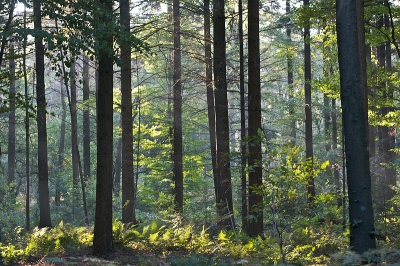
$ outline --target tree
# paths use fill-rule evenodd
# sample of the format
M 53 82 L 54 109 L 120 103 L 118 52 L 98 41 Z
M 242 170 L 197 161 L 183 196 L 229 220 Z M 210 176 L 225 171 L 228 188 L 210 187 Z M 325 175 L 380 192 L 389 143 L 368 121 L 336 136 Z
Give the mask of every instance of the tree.
M 243 20 L 243 1 L 239 0 L 238 6 L 239 20 L 238 18 L 239 50 L 239 78 L 240 100 L 240 108 L 241 114 L 240 120 L 241 125 L 240 129 L 241 135 L 241 205 L 242 227 L 245 232 L 248 232 L 249 229 L 248 224 L 248 210 L 247 187 L 247 175 L 246 170 L 248 158 L 247 153 L 247 149 L 248 145 L 246 139 L 247 132 L 246 131 L 246 104 L 245 91 L 244 68 L 244 53 Z
M 182 150 L 182 104 L 181 59 L 181 49 L 180 38 L 181 34 L 180 25 L 180 0 L 173 0 L 173 24 L 174 26 L 173 35 L 174 44 L 173 53 L 174 68 L 173 81 L 174 124 L 173 129 L 174 131 L 173 144 L 174 172 L 174 191 L 173 189 L 175 207 L 177 212 L 182 214 L 183 210 L 183 164 L 182 160 L 183 155 Z
M 348 185 L 349 207 L 350 235 L 350 245 L 356 253 L 361 253 L 376 247 L 374 232 L 374 217 L 372 204 L 371 187 L 371 180 L 369 164 L 369 160 L 366 117 L 367 117 L 366 100 L 366 75 L 362 74 L 365 72 L 365 52 L 363 53 L 364 42 L 363 15 L 363 4 L 361 0 L 336 0 L 336 7 L 337 12 L 336 19 L 339 59 L 341 98 L 343 113 L 346 158 Z
M 313 149 L 312 112 L 311 89 L 311 80 L 312 76 L 311 69 L 311 58 L 310 35 L 310 20 L 308 17 L 304 31 L 304 67 L 305 101 L 305 132 L 306 154 L 306 158 L 311 164 L 308 170 L 307 191 L 307 198 L 310 204 L 314 201 L 315 195 L 315 191 L 313 171 Z M 303 0 L 304 7 L 309 7 L 309 0 Z
M 15 76 L 15 66 L 14 51 L 13 44 L 10 44 L 10 55 L 11 57 L 9 61 L 10 67 L 10 104 L 9 121 L 8 144 L 8 174 L 7 183 L 9 186 L 14 182 L 15 178 L 15 143 L 16 139 L 15 130 L 15 125 L 16 121 L 15 116 L 15 96 L 16 92 L 15 81 L 16 77 Z
M 129 43 L 122 41 L 121 44 L 121 105 L 122 143 L 122 221 L 125 223 L 136 223 L 134 215 L 134 188 L 133 165 L 133 146 L 132 125 L 133 121 L 132 116 L 132 101 L 131 78 L 131 46 Z M 120 11 L 121 25 L 125 33 L 130 34 L 130 9 L 129 0 L 120 0 Z
M 219 180 L 216 162 L 217 161 L 216 156 L 216 142 L 215 119 L 215 100 L 212 79 L 213 70 L 212 65 L 212 58 L 211 39 L 210 16 L 210 4 L 209 0 L 204 0 L 204 27 L 205 49 L 205 80 L 206 88 L 207 108 L 208 122 L 210 142 L 210 149 L 212 161 L 212 168 L 213 172 L 214 180 Z
M 97 112 L 97 163 L 96 196 L 95 219 L 93 246 L 93 254 L 101 256 L 112 251 L 113 247 L 112 226 L 112 198 L 113 176 L 112 178 L 113 162 L 112 152 L 113 146 L 113 59 L 112 55 L 113 47 L 113 37 L 111 32 L 102 30 L 108 27 L 112 19 L 112 11 L 113 1 L 109 0 L 99 0 L 99 5 L 98 24 L 95 26 L 97 30 L 98 64 L 98 81 Z
M 41 33 L 42 29 L 42 21 L 41 0 L 33 0 L 33 7 L 35 19 L 34 22 L 35 34 L 36 80 L 36 92 L 37 114 L 38 140 L 38 169 L 39 183 L 38 187 L 39 193 L 39 209 L 40 213 L 39 222 L 39 228 L 47 227 L 51 227 L 50 204 L 48 178 L 47 138 L 46 117 L 46 101 L 44 73 L 44 51 L 43 38 Z
M 82 69 L 83 75 L 83 102 L 85 103 L 83 113 L 83 165 L 84 163 L 83 170 L 83 174 L 86 179 L 90 176 L 91 172 L 90 161 L 91 163 L 90 156 L 90 113 L 89 108 L 87 105 L 89 98 L 90 89 L 89 84 L 89 60 L 88 56 L 84 55 L 82 65 L 83 71 Z
M 29 141 L 30 132 L 29 106 L 28 88 L 27 69 L 26 65 L 27 45 L 27 36 L 24 36 L 23 41 L 23 55 L 22 62 L 24 85 L 24 92 L 25 114 L 25 167 L 26 181 L 25 204 L 25 228 L 28 232 L 30 229 L 30 177 L 29 179 L 30 173 L 30 139 Z M 24 6 L 24 14 L 23 21 L 24 29 L 26 29 L 26 6 Z
M 113 190 L 116 197 L 119 197 L 120 193 L 121 185 L 121 172 L 122 162 L 121 164 L 122 156 L 122 138 L 121 136 L 117 136 L 116 153 L 115 157 L 114 176 L 114 183 Z M 120 123 L 119 127 L 123 126 L 122 125 L 121 116 L 120 117 Z M 126 208 L 126 206 L 122 205 L 122 209 Z M 125 203 L 127 204 L 130 202 L 128 201 Z M 121 212 L 124 213 L 124 210 Z
M 293 68 L 293 55 L 291 51 L 289 50 L 287 54 L 287 75 L 289 94 L 289 114 L 291 117 L 295 115 L 294 105 L 293 101 L 294 101 Z M 291 137 L 291 142 L 292 146 L 296 146 L 296 119 L 292 118 L 290 123 L 291 131 L 290 135 Z M 288 39 L 289 45 L 292 45 L 292 32 L 290 22 L 288 17 L 287 21 L 286 30 L 286 35 Z M 290 0 L 286 0 L 286 15 L 289 16 L 291 12 L 291 9 Z
M 76 189 L 78 187 L 79 173 L 78 150 L 77 127 L 77 97 L 76 74 L 76 63 L 74 58 L 72 58 L 69 75 L 70 87 L 69 107 L 70 111 L 71 123 L 71 141 L 72 163 L 72 170 L 73 184 Z M 68 92 L 68 87 L 66 87 L 66 88 Z
M 58 170 L 61 174 L 63 167 L 64 158 L 65 142 L 66 120 L 66 108 L 64 90 L 64 86 L 63 77 L 60 77 L 60 93 L 61 97 L 60 97 L 62 109 L 61 114 L 60 136 L 59 140 L 58 159 Z M 55 190 L 55 201 L 56 205 L 59 205 L 61 197 L 60 189 L 60 185 L 61 181 L 59 177 L 56 179 Z
M 218 226 L 225 228 L 231 228 L 234 224 L 233 213 L 232 190 L 230 164 L 230 142 L 229 129 L 228 106 L 227 92 L 226 69 L 226 51 L 225 28 L 225 0 L 216 0 L 213 4 L 214 42 L 214 63 L 215 109 L 216 141 L 216 167 L 218 174 L 214 179 L 214 183 L 216 195 L 216 203 L 218 219 Z
M 263 231 L 263 213 L 261 203 L 262 205 L 263 197 L 259 191 L 262 185 L 262 162 L 261 139 L 260 133 L 261 131 L 261 96 L 260 73 L 260 54 L 259 19 L 259 4 L 258 0 L 249 0 L 248 5 L 248 59 L 248 108 L 249 112 L 248 125 L 249 131 L 248 135 L 249 141 L 249 160 L 248 164 L 250 169 L 249 174 L 249 216 L 255 217 L 249 221 L 249 235 L 254 236 L 261 235 Z

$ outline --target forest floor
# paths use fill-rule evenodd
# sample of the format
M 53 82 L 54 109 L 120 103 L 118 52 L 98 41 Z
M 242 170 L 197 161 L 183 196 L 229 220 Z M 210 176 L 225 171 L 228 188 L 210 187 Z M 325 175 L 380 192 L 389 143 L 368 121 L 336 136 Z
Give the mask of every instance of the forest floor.
M 164 255 L 159 253 L 133 250 L 124 248 L 115 251 L 101 258 L 86 254 L 65 254 L 64 256 L 50 257 L 44 257 L 38 260 L 27 261 L 18 263 L 17 265 L 27 266 L 59 266 L 70 265 L 85 266 L 83 265 L 97 266 L 101 265 L 107 266 L 122 265 L 127 266 L 131 265 L 152 266 L 186 266 L 193 265 L 197 266 L 214 265 L 222 266 L 239 265 L 253 266 L 264 265 L 268 265 L 260 261 L 249 259 L 235 259 L 227 257 L 218 260 L 218 263 L 201 255 L 194 255 L 178 251 Z M 355 266 L 359 265 L 376 266 L 400 266 L 400 253 L 397 252 L 385 255 L 384 262 L 376 263 L 378 262 L 358 261 L 356 259 L 348 257 L 344 257 L 334 263 L 316 264 L 306 264 L 310 266 L 335 265 L 347 265 Z M 289 266 L 293 264 L 278 264 Z M 15 265 L 17 264 L 5 264 L 8 265 Z
M 85 265 L 96 266 L 100 265 L 105 266 L 122 265 L 127 266 L 132 265 L 151 266 L 194 265 L 263 265 L 265 264 L 252 262 L 249 264 L 249 260 L 243 259 L 235 260 L 231 258 L 220 259 L 218 264 L 213 263 L 212 261 L 201 255 L 192 257 L 191 255 L 183 252 L 175 252 L 165 255 L 153 252 L 139 251 L 124 248 L 114 251 L 103 258 L 97 257 L 87 254 L 67 254 L 60 256 L 49 256 L 36 260 L 19 262 L 18 265 L 27 266 L 55 266 L 74 265 L 81 266 Z M 188 256 L 192 259 L 187 260 Z M 5 264 L 8 265 L 16 265 L 14 264 Z

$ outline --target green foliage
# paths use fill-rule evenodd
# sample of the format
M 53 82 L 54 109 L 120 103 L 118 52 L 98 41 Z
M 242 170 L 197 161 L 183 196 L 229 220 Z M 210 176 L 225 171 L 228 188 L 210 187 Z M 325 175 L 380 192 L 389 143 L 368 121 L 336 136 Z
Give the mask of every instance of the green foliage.
M 92 241 L 92 236 L 90 232 L 84 227 L 73 227 L 69 224 L 64 225 L 62 221 L 60 224 L 53 228 L 45 228 L 39 229 L 35 228 L 33 233 L 30 236 L 26 249 L 26 253 L 34 257 L 52 254 L 57 254 L 67 252 L 75 251 L 79 251 L 80 249 L 87 248 Z
M 74 227 L 69 224 L 64 225 L 62 222 L 54 228 L 43 228 L 41 229 L 35 228 L 33 232 L 25 235 L 20 233 L 20 237 L 7 245 L 2 244 L 0 247 L 0 251 L 4 261 L 8 263 L 11 262 L 15 262 L 32 258 L 39 258 L 45 256 L 54 254 L 75 253 L 79 253 L 88 249 L 92 243 L 93 235 L 90 229 L 83 227 Z

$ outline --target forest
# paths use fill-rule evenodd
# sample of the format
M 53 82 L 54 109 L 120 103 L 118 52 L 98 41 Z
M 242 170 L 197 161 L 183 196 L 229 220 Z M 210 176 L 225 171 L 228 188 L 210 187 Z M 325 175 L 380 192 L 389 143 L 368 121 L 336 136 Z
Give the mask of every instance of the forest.
M 400 194 L 397 188 L 397 176 L 400 171 L 400 74 L 400 3 L 396 0 L 283 0 L 277 1 L 233 0 L 0 0 L 0 265 L 400 265 Z

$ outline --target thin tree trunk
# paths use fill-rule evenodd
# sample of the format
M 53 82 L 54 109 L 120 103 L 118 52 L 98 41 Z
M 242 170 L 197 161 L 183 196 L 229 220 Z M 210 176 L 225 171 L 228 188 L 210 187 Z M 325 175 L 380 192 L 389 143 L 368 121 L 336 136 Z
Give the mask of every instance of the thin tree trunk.
M 332 109 L 331 113 L 332 123 L 332 148 L 335 152 L 336 151 L 338 147 L 337 117 L 336 104 L 336 99 L 333 98 L 331 101 Z M 339 164 L 335 155 L 335 158 L 333 162 L 333 171 L 334 181 L 336 185 L 337 203 L 338 207 L 342 206 L 342 197 L 340 181 Z
M 78 146 L 77 126 L 76 103 L 76 86 L 75 75 L 76 77 L 75 68 L 75 62 L 73 61 L 71 65 L 70 72 L 71 91 L 68 87 L 68 83 L 65 78 L 64 82 L 66 89 L 68 102 L 71 118 L 71 134 L 72 154 L 72 158 L 75 154 L 76 157 L 75 162 L 73 158 L 73 167 L 77 167 L 76 168 L 77 173 L 72 173 L 78 175 L 75 177 L 73 177 L 73 181 L 74 191 L 77 186 L 78 180 L 78 176 L 81 184 L 82 199 L 85 221 L 86 226 L 89 224 L 87 207 L 86 192 L 85 188 L 86 186 L 82 168 L 81 159 Z M 62 61 L 62 71 L 66 76 L 66 72 L 63 52 L 60 50 L 61 57 Z M 58 25 L 56 19 L 55 24 L 56 29 L 58 30 Z M 72 54 L 71 56 L 71 60 L 75 60 Z M 75 125 L 75 131 L 73 126 L 73 125 Z M 75 112 L 75 118 L 73 117 Z M 74 118 L 76 120 L 73 122 Z M 72 102 L 75 101 L 75 103 Z
M 215 102 L 213 85 L 212 80 L 212 60 L 211 39 L 210 16 L 210 4 L 209 0 L 204 0 L 204 27 L 205 49 L 205 78 L 207 101 L 207 109 L 209 130 L 210 140 L 210 149 L 212 161 L 212 168 L 213 172 L 215 189 L 216 189 L 215 181 L 219 180 L 217 168 L 216 157 L 216 145 L 215 112 Z
M 174 32 L 173 36 L 174 42 L 174 67 L 173 84 L 174 118 L 174 136 L 173 141 L 174 163 L 174 188 L 173 192 L 174 196 L 174 202 L 176 211 L 181 214 L 183 213 L 183 176 L 182 131 L 182 97 L 181 74 L 181 66 L 180 27 L 180 0 L 173 0 L 173 16 Z
M 83 165 L 84 163 L 83 170 L 83 174 L 86 179 L 91 175 L 91 170 L 90 163 L 91 165 L 90 154 L 90 110 L 87 104 L 89 97 L 90 92 L 89 81 L 89 59 L 85 54 L 83 57 L 83 100 L 84 104 L 83 117 Z
M 121 164 L 122 156 L 122 137 L 118 137 L 117 144 L 116 153 L 115 158 L 116 156 L 114 171 L 114 189 L 113 189 L 115 197 L 119 197 L 120 193 L 121 179 L 121 170 L 122 162 Z M 124 216 L 124 208 L 127 208 L 127 206 L 122 204 L 123 215 L 123 219 L 125 218 L 126 220 L 127 211 L 126 211 Z M 120 115 L 120 126 L 122 126 L 122 119 Z M 128 223 L 132 221 L 123 221 L 124 223 Z M 129 201 L 125 203 L 129 205 Z
M 15 142 L 16 138 L 15 131 L 15 96 L 16 92 L 15 81 L 15 59 L 13 58 L 14 52 L 13 44 L 10 44 L 10 53 L 11 57 L 9 62 L 10 64 L 10 98 L 9 96 L 10 102 L 9 122 L 8 141 L 8 175 L 7 182 L 8 186 L 12 185 L 15 180 Z
M 65 101 L 63 77 L 61 77 L 60 80 L 60 87 L 61 103 L 62 107 L 61 120 L 60 137 L 58 153 L 58 172 L 61 173 L 63 168 L 64 155 L 65 143 L 66 120 L 66 106 Z M 58 176 L 56 180 L 55 191 L 55 204 L 58 206 L 60 203 L 61 194 L 60 192 L 60 188 L 62 181 L 59 176 Z
M 43 37 L 37 32 L 42 31 L 42 25 L 41 2 L 40 0 L 34 0 L 33 3 L 34 17 L 35 15 L 34 26 L 36 33 L 35 40 L 36 62 L 36 91 L 37 113 L 38 139 L 38 169 L 39 183 L 38 187 L 39 193 L 39 209 L 40 213 L 39 222 L 39 228 L 47 227 L 51 227 L 50 204 L 48 177 L 47 138 L 46 119 L 46 99 L 45 95 L 44 66 L 44 54 Z
M 244 54 L 243 21 L 243 1 L 239 0 L 238 7 L 239 5 L 239 19 L 238 23 L 239 39 L 239 51 L 240 55 L 239 59 L 240 65 L 239 75 L 240 79 L 239 83 L 240 93 L 241 127 L 241 201 L 242 207 L 241 205 L 242 228 L 244 232 L 249 233 L 248 220 L 248 210 L 247 187 L 247 175 L 246 171 L 247 165 L 247 154 L 248 146 L 246 138 L 246 106 L 245 95 L 244 62 Z
M 306 153 L 306 158 L 311 165 L 309 165 L 308 173 L 307 190 L 307 197 L 309 203 L 313 203 L 315 196 L 314 176 L 313 171 L 313 147 L 312 124 L 312 113 L 311 90 L 311 60 L 310 37 L 310 24 L 308 20 L 304 30 L 304 57 L 305 89 L 305 131 Z M 303 0 L 303 4 L 305 7 L 309 7 L 309 0 Z
M 76 75 L 76 64 L 75 59 L 71 59 L 74 60 L 71 64 L 69 76 L 70 78 L 70 98 L 69 105 L 71 121 L 71 139 L 72 161 L 72 168 L 73 184 L 74 188 L 77 188 L 78 184 L 79 177 L 78 158 L 77 154 L 78 150 L 77 130 L 77 98 Z
M 136 76 L 138 87 L 137 101 L 138 121 L 138 128 L 136 136 L 137 140 L 136 145 L 136 168 L 135 170 L 136 172 L 134 184 L 134 204 L 133 208 L 134 214 L 134 224 L 137 224 L 136 215 L 137 194 L 138 188 L 139 173 L 140 165 L 140 154 L 141 132 L 141 91 L 140 84 L 139 71 L 138 62 L 138 58 L 136 55 Z
M 29 179 L 30 173 L 30 144 L 29 140 L 30 134 L 29 103 L 30 105 L 28 94 L 28 87 L 27 70 L 26 66 L 27 44 L 27 36 L 25 36 L 23 42 L 23 55 L 22 62 L 24 81 L 24 89 L 25 111 L 25 169 L 26 181 L 25 204 L 25 228 L 28 232 L 30 229 L 30 177 Z M 26 5 L 24 8 L 24 29 L 26 29 Z
M 287 76 L 288 80 L 289 108 L 289 113 L 291 120 L 290 125 L 291 131 L 290 135 L 291 139 L 291 143 L 292 147 L 296 146 L 296 119 L 294 118 L 295 112 L 294 96 L 293 75 L 293 56 L 291 51 L 289 49 L 287 56 Z M 286 27 L 286 33 L 288 40 L 288 45 L 290 46 L 292 45 L 290 21 L 288 20 L 288 24 Z M 286 14 L 288 17 L 291 13 L 291 9 L 290 0 L 286 0 Z

